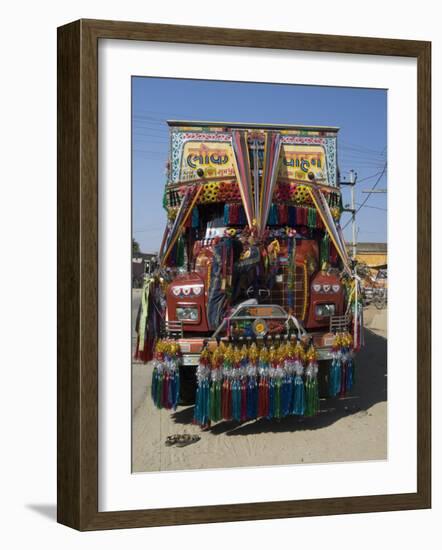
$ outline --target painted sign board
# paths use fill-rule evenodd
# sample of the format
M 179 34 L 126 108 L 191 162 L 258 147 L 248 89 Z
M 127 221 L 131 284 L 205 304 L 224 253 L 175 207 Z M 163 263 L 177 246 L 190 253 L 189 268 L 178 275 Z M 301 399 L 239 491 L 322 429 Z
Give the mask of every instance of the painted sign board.
M 201 168 L 206 178 L 235 178 L 234 159 L 231 138 L 232 134 L 230 129 L 209 128 L 175 127 L 171 130 L 171 145 L 168 183 L 172 184 L 201 179 Z M 336 131 L 330 131 L 302 130 L 291 129 L 281 131 L 281 152 L 279 170 L 278 174 L 280 178 L 299 181 L 309 181 L 313 172 L 314 180 L 325 185 L 337 186 L 337 170 Z M 253 135 L 254 139 L 261 135 L 264 139 L 264 130 L 258 131 L 255 127 L 249 135 Z
M 305 181 L 311 181 L 309 174 L 313 174 L 315 181 L 327 184 L 327 161 L 324 147 L 320 145 L 286 144 L 282 143 L 279 171 L 279 176 L 286 179 L 291 179 Z
M 181 164 L 180 176 L 182 181 L 187 181 L 199 178 L 197 173 L 198 169 L 204 170 L 204 177 L 209 179 L 212 178 L 235 176 L 233 161 L 233 150 L 230 142 L 202 141 L 188 141 L 184 143 Z

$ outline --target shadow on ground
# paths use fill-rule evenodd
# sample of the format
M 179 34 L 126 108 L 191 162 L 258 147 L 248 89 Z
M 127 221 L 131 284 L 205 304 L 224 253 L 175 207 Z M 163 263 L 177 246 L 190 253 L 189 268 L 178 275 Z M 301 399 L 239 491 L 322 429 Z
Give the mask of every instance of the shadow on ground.
M 55 504 L 44 504 L 40 503 L 38 504 L 26 504 L 25 507 L 37 513 L 42 516 L 51 520 L 56 521 L 57 517 L 57 508 Z
M 378 403 L 387 401 L 387 339 L 365 328 L 365 346 L 357 356 L 356 361 L 355 385 L 352 391 L 345 399 L 321 399 L 319 414 L 312 418 L 291 416 L 278 420 L 261 419 L 240 423 L 232 421 L 224 421 L 216 424 L 208 430 L 214 434 L 224 433 L 229 436 L 247 435 L 268 432 L 286 432 L 321 429 L 334 423 L 341 418 L 350 415 L 366 415 L 369 408 Z M 190 406 L 174 413 L 172 417 L 176 424 L 190 424 L 193 419 L 194 407 Z

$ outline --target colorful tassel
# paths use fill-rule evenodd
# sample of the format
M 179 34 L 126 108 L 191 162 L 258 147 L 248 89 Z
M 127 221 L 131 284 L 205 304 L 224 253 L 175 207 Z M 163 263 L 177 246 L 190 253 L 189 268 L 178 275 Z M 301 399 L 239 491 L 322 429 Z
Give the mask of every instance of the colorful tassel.
M 306 381 L 305 382 L 306 397 L 305 416 L 315 416 L 319 410 L 319 398 L 317 377 L 318 371 L 318 364 L 316 358 L 316 352 L 312 344 L 306 354 L 307 362 L 307 366 L 305 372 Z
M 348 391 L 352 389 L 354 381 L 354 371 L 353 352 L 351 348 L 352 342 L 352 336 L 347 332 L 336 334 L 333 346 L 333 358 L 329 372 L 329 395 L 332 397 L 339 395 L 339 397 L 344 397 Z
M 268 417 L 270 410 L 269 403 L 270 405 L 270 390 L 268 352 L 264 346 L 260 351 L 259 358 L 258 370 L 259 374 L 259 389 L 258 412 L 259 417 Z
M 195 407 L 194 414 L 194 422 L 202 427 L 208 426 L 210 420 L 209 409 L 209 387 L 210 369 L 209 354 L 206 347 L 201 353 L 199 364 L 197 368 L 197 386 Z
M 306 406 L 305 389 L 303 378 L 304 370 L 303 362 L 305 357 L 304 350 L 300 342 L 298 341 L 293 351 L 293 357 L 294 361 L 293 368 L 294 375 L 293 386 L 293 392 L 294 396 L 293 399 L 292 414 L 299 415 L 304 415 Z
M 151 396 L 154 403 L 157 408 L 163 408 L 175 410 L 178 404 L 180 388 L 179 369 L 181 362 L 180 346 L 175 342 L 167 340 L 159 340 L 156 345 L 153 363 L 153 368 L 151 388 Z
M 175 252 L 176 254 L 175 261 L 175 265 L 178 267 L 183 267 L 185 262 L 185 242 L 183 236 L 181 235 L 178 239 Z
M 198 228 L 199 226 L 199 211 L 197 206 L 195 206 L 192 211 L 191 226 L 193 228 Z
M 210 380 L 211 381 L 209 398 L 210 406 L 210 420 L 213 422 L 218 422 L 222 417 L 221 403 L 222 383 L 222 372 L 223 356 L 221 347 L 217 347 L 213 354 L 211 367 Z
M 241 348 L 222 343 L 210 354 L 207 348 L 202 351 L 197 371 L 197 389 L 194 416 L 194 422 L 203 428 L 221 420 L 233 420 L 240 422 L 258 418 L 279 419 L 292 415 L 314 416 L 319 412 L 318 374 L 317 352 L 312 344 L 306 353 L 301 342 L 274 342 L 268 350 L 265 344 L 258 347 L 255 342 Z M 178 345 L 160 341 L 156 349 L 152 379 L 152 399 L 159 408 L 175 408 L 178 401 L 179 390 Z M 346 332 L 335 337 L 334 356 L 329 375 L 329 389 L 332 396 L 342 396 L 351 389 L 354 382 L 354 365 L 351 347 L 351 335 Z

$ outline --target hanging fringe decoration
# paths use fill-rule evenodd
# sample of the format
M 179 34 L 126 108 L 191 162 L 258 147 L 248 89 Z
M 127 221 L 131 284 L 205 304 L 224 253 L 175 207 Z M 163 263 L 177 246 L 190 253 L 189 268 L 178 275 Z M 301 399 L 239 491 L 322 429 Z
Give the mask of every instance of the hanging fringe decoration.
M 288 251 L 288 264 L 287 287 L 287 302 L 289 313 L 293 313 L 295 308 L 296 288 L 296 230 L 287 227 Z
M 177 242 L 176 247 L 176 252 L 175 265 L 178 267 L 183 267 L 185 262 L 185 240 L 183 236 L 184 235 L 180 235 Z
M 288 209 L 288 225 L 293 228 L 297 223 L 296 211 L 296 207 L 294 206 L 289 206 Z
M 317 224 L 316 215 L 316 209 L 314 208 L 307 208 L 307 226 L 310 228 L 316 228 Z
M 330 397 L 336 397 L 339 393 L 341 389 L 341 380 L 342 362 L 341 339 L 341 335 L 337 334 L 335 337 L 332 350 L 332 361 L 329 369 L 328 392 Z
M 283 418 L 291 414 L 293 399 L 293 373 L 288 362 L 291 351 L 289 343 L 280 347 L 279 362 L 279 367 L 283 374 L 282 379 L 281 411 Z
M 179 371 L 179 367 L 181 363 L 181 354 L 179 345 L 176 342 L 168 340 L 159 340 L 156 345 L 153 367 L 151 390 L 151 395 L 155 405 L 157 408 L 176 409 L 179 397 L 180 386 Z
M 306 379 L 305 383 L 306 395 L 306 399 L 305 416 L 315 416 L 319 410 L 319 400 L 317 376 L 318 370 L 318 366 L 316 352 L 313 346 L 310 347 L 306 355 L 307 364 L 305 372 Z
M 214 422 L 218 422 L 222 417 L 221 403 L 222 381 L 223 350 L 224 349 L 219 346 L 215 350 L 212 357 L 210 377 L 211 382 L 209 399 L 210 405 L 210 421 Z
M 344 397 L 352 389 L 354 381 L 354 368 L 353 351 L 351 347 L 353 340 L 351 334 L 347 333 L 342 333 L 340 339 L 341 348 L 342 366 L 340 395 L 340 397 Z
M 275 378 L 276 356 L 276 351 L 274 346 L 272 345 L 269 351 L 269 409 L 268 416 L 269 420 L 275 416 L 275 407 L 276 409 L 275 400 L 276 387 Z
M 304 381 L 303 380 L 304 368 L 303 364 L 305 355 L 302 345 L 298 341 L 293 353 L 293 370 L 294 374 L 293 385 L 293 391 L 294 395 L 293 400 L 292 414 L 297 415 L 304 415 L 306 405 Z
M 224 206 L 224 226 L 228 226 L 230 223 L 230 210 L 231 206 L 229 204 L 225 203 Z
M 231 382 L 232 378 L 233 358 L 233 348 L 229 345 L 224 353 L 223 366 L 223 378 L 221 400 L 221 412 L 223 420 L 230 420 L 232 416 L 231 407 Z
M 194 418 L 194 423 L 204 427 L 222 420 L 232 420 L 239 422 L 260 418 L 274 419 L 278 420 L 292 415 L 312 417 L 319 412 L 318 375 L 317 352 L 312 344 L 306 352 L 301 341 L 291 341 L 273 342 L 269 349 L 265 343 L 236 346 L 220 343 L 211 354 L 206 347 L 202 352 L 197 370 L 197 388 Z M 175 380 L 171 373 L 179 371 L 168 366 L 167 349 L 162 341 L 158 344 L 152 384 L 152 397 L 158 407 L 175 408 L 178 400 L 177 391 L 179 380 Z M 351 389 L 354 379 L 354 369 L 351 346 L 351 334 L 345 333 L 336 338 L 335 350 L 341 354 L 341 364 L 339 383 L 335 382 L 334 392 L 341 396 Z M 175 354 L 169 351 L 170 358 Z
M 271 204 L 269 214 L 268 221 L 268 225 L 278 225 L 278 212 L 277 208 L 275 204 Z
M 355 368 L 353 350 L 349 347 L 346 352 L 345 371 L 345 377 L 341 388 L 345 388 L 345 395 L 352 390 L 355 380 Z
M 208 349 L 205 347 L 201 353 L 199 364 L 196 372 L 197 381 L 196 400 L 194 414 L 194 422 L 202 427 L 208 426 L 210 418 L 209 411 L 209 399 L 210 377 L 210 361 Z
M 240 380 L 241 402 L 241 409 L 240 413 L 241 421 L 244 421 L 248 419 L 247 411 L 248 407 L 247 398 L 247 390 L 248 382 L 247 378 L 248 362 L 248 353 L 247 349 L 245 345 L 241 348 L 240 363 Z
M 194 228 L 198 228 L 199 226 L 199 211 L 197 206 L 195 206 L 192 211 L 191 227 Z
M 241 354 L 240 349 L 236 348 L 234 349 L 233 366 L 231 372 L 231 413 L 232 419 L 239 422 L 241 419 L 241 393 L 240 368 Z
M 142 290 L 140 306 L 137 316 L 135 329 L 137 334 L 137 339 L 134 358 L 145 362 L 150 361 L 154 356 L 155 344 L 159 334 L 162 321 L 162 305 L 163 293 L 161 284 L 158 277 L 151 277 L 146 279 Z
M 175 246 L 177 240 L 181 233 L 182 228 L 185 227 L 188 218 L 192 212 L 203 189 L 203 185 L 194 185 L 186 188 L 175 218 L 171 223 L 161 247 L 160 256 L 160 261 L 162 266 L 166 264 L 168 258 Z
M 258 404 L 258 417 L 269 417 L 269 396 L 270 392 L 269 369 L 269 357 L 267 349 L 264 347 L 260 350 L 259 357 L 258 369 L 259 377 L 259 385 L 258 393 L 259 391 Z
M 247 417 L 251 419 L 258 417 L 258 399 L 259 395 L 257 378 L 258 374 L 258 352 L 256 344 L 252 343 L 248 353 L 247 378 Z
M 353 340 L 350 333 L 345 332 L 343 333 L 337 333 L 333 345 L 333 358 L 329 372 L 329 393 L 330 397 L 344 397 L 352 389 L 354 382 L 354 368 L 353 351 L 351 347 Z

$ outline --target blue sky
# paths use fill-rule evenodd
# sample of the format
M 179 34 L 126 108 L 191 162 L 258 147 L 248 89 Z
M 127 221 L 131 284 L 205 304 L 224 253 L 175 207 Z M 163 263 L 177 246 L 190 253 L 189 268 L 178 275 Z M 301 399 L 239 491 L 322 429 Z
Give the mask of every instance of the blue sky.
M 133 185 L 133 234 L 144 252 L 158 251 L 166 220 L 165 212 L 161 206 L 165 181 L 165 166 L 168 155 L 168 119 L 203 120 L 338 126 L 338 161 L 343 179 L 351 168 L 359 174 L 356 189 L 356 206 L 361 205 L 368 196 L 361 191 L 372 188 L 377 182 L 377 189 L 387 188 L 387 90 L 211 81 L 133 77 L 132 82 Z M 364 242 L 387 242 L 387 194 L 371 194 L 366 203 L 357 214 L 358 240 Z M 340 221 L 346 238 L 351 239 L 351 224 L 346 225 L 351 215 L 344 213 Z M 350 202 L 350 189 L 346 186 L 343 190 L 344 205 Z

